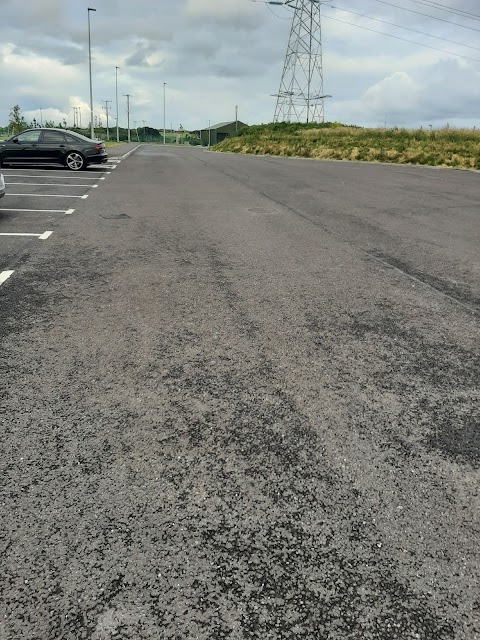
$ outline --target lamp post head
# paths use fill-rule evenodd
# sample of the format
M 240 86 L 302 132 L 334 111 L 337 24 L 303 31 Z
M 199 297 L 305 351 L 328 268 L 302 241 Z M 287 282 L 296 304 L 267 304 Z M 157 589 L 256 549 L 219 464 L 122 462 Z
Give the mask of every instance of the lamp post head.
M 93 8 L 88 7 L 88 12 L 92 11 L 96 12 L 96 10 L 97 9 Z

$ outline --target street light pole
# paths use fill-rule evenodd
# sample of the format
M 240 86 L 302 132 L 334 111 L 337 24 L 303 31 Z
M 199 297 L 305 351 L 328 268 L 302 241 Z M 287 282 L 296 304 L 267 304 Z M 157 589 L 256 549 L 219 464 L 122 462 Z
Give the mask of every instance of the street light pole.
M 89 57 L 89 70 L 90 92 L 90 106 L 91 124 L 91 139 L 94 139 L 95 135 L 94 128 L 93 101 L 92 75 L 92 68 L 91 45 L 91 37 L 90 16 L 90 12 L 92 11 L 96 12 L 96 9 L 89 7 L 87 11 L 88 17 L 88 35 Z
M 119 134 L 119 113 L 118 92 L 118 71 L 119 67 L 117 65 L 116 70 L 116 123 L 117 143 L 121 142 L 120 141 Z
M 105 102 L 105 106 L 104 109 L 106 113 L 107 133 L 107 141 L 109 141 L 109 112 L 111 108 L 108 106 L 111 101 L 112 100 L 105 100 L 102 102 Z
M 126 94 L 127 102 L 127 134 L 128 138 L 127 139 L 128 143 L 131 143 L 130 119 L 130 98 L 133 97 L 129 94 Z
M 163 135 L 163 143 L 165 146 L 166 142 L 166 86 L 167 82 L 164 82 L 164 110 Z

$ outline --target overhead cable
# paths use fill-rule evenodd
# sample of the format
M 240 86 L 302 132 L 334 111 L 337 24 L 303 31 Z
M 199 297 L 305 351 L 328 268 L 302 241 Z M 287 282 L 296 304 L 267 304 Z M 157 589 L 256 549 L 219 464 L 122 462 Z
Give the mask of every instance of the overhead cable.
M 476 14 L 461 9 L 457 9 L 448 5 L 442 4 L 433 0 L 409 0 L 413 2 L 432 8 L 464 17 L 480 21 L 480 14 Z
M 480 59 L 476 59 L 472 58 L 459 54 L 449 51 L 434 47 L 414 41 L 397 36 L 384 32 L 373 29 L 349 22 L 330 16 L 324 13 L 322 17 L 341 23 L 345 24 L 372 32 L 412 44 L 444 53 L 453 56 L 475 62 L 480 63 Z
M 454 26 L 463 28 L 478 32 L 480 32 L 480 29 L 457 23 L 439 17 L 424 13 L 395 4 L 388 2 L 385 0 L 375 0 L 376 2 L 399 9 L 413 13 L 419 15 L 440 21 Z
M 374 21 L 406 30 L 425 36 L 437 39 L 453 44 L 461 46 L 480 51 L 480 48 L 470 45 L 456 41 L 454 41 L 438 36 L 415 29 L 408 27 L 400 25 L 364 14 L 353 11 L 337 5 L 327 5 L 332 8 L 339 10 Z
M 280 16 L 274 12 L 270 5 L 267 2 L 267 6 L 270 11 L 273 15 L 279 19 L 291 21 L 291 17 L 286 18 L 282 16 Z

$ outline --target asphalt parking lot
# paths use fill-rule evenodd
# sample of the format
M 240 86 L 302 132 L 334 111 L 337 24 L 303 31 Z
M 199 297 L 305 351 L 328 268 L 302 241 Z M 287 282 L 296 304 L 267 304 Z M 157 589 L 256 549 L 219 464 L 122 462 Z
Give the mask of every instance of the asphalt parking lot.
M 76 187 L 6 185 L 14 193 L 57 193 L 64 198 L 8 196 L 0 206 L 44 210 L 6 214 L 0 229 L 9 233 L 29 221 L 28 232 L 54 232 L 45 242 L 29 236 L 0 238 L 1 268 L 16 271 L 0 288 L 0 434 L 0 640 L 480 640 L 479 477 L 480 284 L 478 173 L 206 153 L 197 148 L 143 144 L 128 160 L 102 174 L 86 172 L 93 184 L 80 188 L 69 172 L 15 172 L 66 177 L 48 184 L 76 183 Z M 75 209 L 73 214 L 44 212 L 57 199 L 59 210 Z M 65 198 L 71 191 L 88 199 Z
M 19 257 L 33 250 L 32 243 L 49 240 L 58 229 L 60 221 L 66 216 L 75 215 L 94 190 L 100 188 L 126 156 L 135 149 L 136 145 L 121 145 L 111 149 L 108 163 L 101 165 L 91 165 L 87 170 L 77 173 L 72 172 L 66 169 L 48 166 L 8 166 L 1 169 L 5 181 L 6 195 L 0 202 L 0 285 L 13 275 L 15 263 Z

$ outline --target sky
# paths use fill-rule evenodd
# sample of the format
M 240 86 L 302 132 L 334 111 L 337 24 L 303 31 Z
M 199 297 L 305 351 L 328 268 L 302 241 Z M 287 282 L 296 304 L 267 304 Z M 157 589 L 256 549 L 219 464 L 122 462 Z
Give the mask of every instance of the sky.
M 249 124 L 272 122 L 279 87 L 293 13 L 291 8 L 244 0 L 0 0 L 0 126 L 7 124 L 11 106 L 19 104 L 27 121 L 45 119 L 73 124 L 74 107 L 81 107 L 83 126 L 89 122 L 88 32 L 87 7 L 96 8 L 91 17 L 94 112 L 104 125 L 106 120 L 102 101 L 111 99 L 110 126 L 115 125 L 116 109 L 115 75 L 118 69 L 119 125 L 126 126 L 126 93 L 131 95 L 131 125 L 164 128 L 164 88 L 166 128 L 200 129 L 214 123 L 234 120 L 237 105 L 239 121 Z M 412 127 L 480 127 L 480 2 L 474 0 L 333 0 L 322 4 L 322 26 L 324 93 L 333 96 L 325 102 L 325 120 L 365 126 Z M 461 16 L 441 9 L 439 5 L 474 14 Z M 389 33 L 393 38 L 366 29 Z M 454 52 L 463 58 L 437 50 Z

